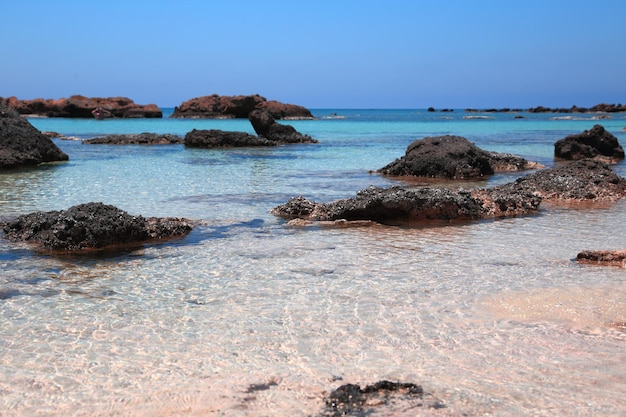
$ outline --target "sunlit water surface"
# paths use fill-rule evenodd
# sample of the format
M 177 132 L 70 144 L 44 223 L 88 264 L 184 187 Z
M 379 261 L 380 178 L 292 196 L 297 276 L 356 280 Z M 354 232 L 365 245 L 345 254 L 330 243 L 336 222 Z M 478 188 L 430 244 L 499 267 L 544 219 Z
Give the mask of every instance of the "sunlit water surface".
M 544 207 L 538 216 L 431 227 L 292 228 L 267 212 L 296 194 L 320 201 L 349 197 L 368 185 L 389 186 L 397 183 L 369 172 L 401 156 L 411 140 L 430 135 L 462 134 L 484 149 L 515 153 L 551 166 L 554 141 L 593 126 L 594 120 L 549 120 L 547 115 L 514 120 L 510 114 L 494 115 L 495 119 L 467 120 L 460 116 L 411 111 L 319 110 L 318 116 L 335 113 L 347 118 L 291 122 L 297 129 L 320 140 L 320 144 L 261 149 L 208 150 L 188 149 L 181 145 L 135 146 L 84 145 L 78 141 L 55 141 L 71 158 L 67 163 L 0 174 L 0 215 L 5 218 L 37 210 L 63 209 L 84 202 L 101 201 L 143 216 L 183 216 L 198 223 L 185 239 L 119 254 L 87 257 L 54 257 L 35 253 L 26 246 L 0 241 L 0 416 L 305 416 L 319 413 L 329 392 L 343 383 L 367 384 L 383 379 L 420 384 L 447 406 L 441 410 L 422 410 L 429 415 L 536 415 L 605 416 L 626 415 L 626 332 L 614 324 L 626 322 L 626 272 L 621 268 L 578 265 L 572 259 L 583 249 L 626 249 L 626 201 L 606 207 L 580 209 Z M 107 133 L 161 132 L 183 135 L 194 127 L 251 131 L 248 121 L 30 119 L 37 128 L 84 138 Z M 445 184 L 450 187 L 484 187 L 513 180 L 517 175 L 498 175 L 485 182 Z M 601 122 L 624 143 L 624 119 L 615 118 Z M 613 168 L 624 176 L 623 164 Z

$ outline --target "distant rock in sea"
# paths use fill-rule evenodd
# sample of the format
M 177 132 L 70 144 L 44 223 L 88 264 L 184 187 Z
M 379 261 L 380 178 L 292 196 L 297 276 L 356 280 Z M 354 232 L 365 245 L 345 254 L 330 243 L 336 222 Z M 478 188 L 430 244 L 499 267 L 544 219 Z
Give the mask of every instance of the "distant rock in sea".
M 591 130 L 586 130 L 579 134 L 570 135 L 556 142 L 554 155 L 556 159 L 569 160 L 575 160 L 589 158 L 598 159 L 608 163 L 616 163 L 624 159 L 625 155 L 624 151 L 617 138 L 605 129 L 602 125 L 596 124 Z
M 82 118 L 95 118 L 99 119 L 110 118 L 162 118 L 162 111 L 154 104 L 140 105 L 135 103 L 130 99 L 125 97 L 91 98 L 75 95 L 68 98 L 54 99 L 46 99 L 20 100 L 15 97 L 0 98 L 0 101 L 16 109 L 20 114 L 28 116 L 45 117 Z
M 28 122 L 24 117 L 20 116 L 16 110 L 0 102 L 0 169 L 5 169 L 36 165 L 47 162 L 64 161 L 69 159 L 68 155 L 59 149 L 50 138 L 42 133 Z
M 412 142 L 407 148 L 406 155 L 381 168 L 378 172 L 384 175 L 393 176 L 409 176 L 431 178 L 469 179 L 482 178 L 492 175 L 496 172 L 506 172 L 539 168 L 538 164 L 510 154 L 504 154 L 482 150 L 465 138 L 460 136 L 444 135 L 446 136 L 427 137 Z
M 252 111 L 257 109 L 266 110 L 276 119 L 315 119 L 310 111 L 302 106 L 291 104 L 286 104 L 275 101 L 269 101 L 265 98 L 259 95 L 222 96 L 215 94 L 213 95 L 193 98 L 184 102 L 175 108 L 171 118 L 212 118 L 216 119 L 225 118 L 247 118 Z

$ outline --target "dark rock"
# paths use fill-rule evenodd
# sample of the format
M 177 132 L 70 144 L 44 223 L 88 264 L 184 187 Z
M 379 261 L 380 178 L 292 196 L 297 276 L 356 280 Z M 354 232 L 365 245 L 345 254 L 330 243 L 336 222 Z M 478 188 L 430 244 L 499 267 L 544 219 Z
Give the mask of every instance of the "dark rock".
M 69 159 L 68 155 L 59 149 L 50 138 L 43 134 L 22 117 L 13 109 L 5 104 L 0 103 L 0 169 L 14 168 L 24 166 L 31 166 L 46 162 L 65 161 Z
M 42 250 L 58 252 L 79 252 L 128 247 L 147 242 L 165 240 L 186 235 L 192 228 L 191 224 L 185 219 L 175 218 L 145 218 L 141 216 L 133 216 L 113 206 L 100 203 L 88 203 L 71 207 L 67 210 L 44 212 L 36 212 L 20 216 L 13 220 L 7 222 L 3 225 L 3 229 L 10 241 L 24 241 Z
M 116 134 L 84 140 L 83 143 L 88 144 L 180 144 L 184 143 L 184 139 L 178 135 L 168 134 L 141 133 L 142 134 Z
M 62 98 L 57 100 L 49 99 L 20 100 L 15 97 L 11 97 L 4 99 L 0 98 L 0 102 L 4 101 L 7 104 L 15 108 L 21 114 L 48 117 L 83 118 L 98 118 L 96 112 L 102 114 L 102 118 L 108 118 L 112 117 L 121 118 L 162 118 L 162 111 L 154 104 L 140 105 L 125 97 L 95 98 L 90 98 L 78 95 L 75 95 L 68 98 Z
M 586 130 L 579 134 L 570 135 L 565 138 L 560 140 L 555 143 L 555 158 L 566 160 L 575 160 L 589 158 L 593 158 L 602 160 L 608 163 L 616 163 L 624 158 L 624 151 L 617 138 L 600 125 L 596 124 L 592 129 Z
M 626 269 L 626 250 L 615 250 L 593 251 L 588 251 L 579 252 L 576 259 L 579 263 L 593 264 L 611 266 L 618 266 Z
M 433 220 L 476 220 L 527 215 L 536 213 L 542 200 L 561 202 L 611 202 L 621 198 L 626 194 L 626 179 L 618 176 L 604 163 L 593 160 L 583 160 L 570 163 L 566 165 L 542 170 L 518 179 L 514 182 L 486 189 L 478 189 L 470 191 L 453 191 L 448 189 L 428 188 L 410 190 L 399 187 L 384 188 L 372 187 L 359 191 L 355 197 L 327 203 L 316 203 L 301 197 L 295 197 L 271 210 L 272 214 L 289 220 L 300 219 L 307 221 L 333 222 L 340 221 L 372 221 L 385 224 L 409 223 Z
M 244 132 L 238 132 L 218 130 L 213 129 L 209 130 L 198 130 L 194 129 L 185 135 L 184 142 L 185 146 L 191 147 L 208 148 L 243 147 L 272 146 L 276 146 L 279 144 L 265 138 L 248 134 Z
M 304 107 L 290 104 L 286 104 L 275 101 L 268 101 L 263 97 L 259 95 L 237 96 L 222 96 L 215 94 L 210 96 L 205 96 L 194 98 L 184 102 L 176 108 L 170 117 L 175 118 L 247 118 L 250 113 L 256 109 L 263 109 L 267 111 L 276 119 L 312 119 L 314 118 L 310 111 Z
M 515 190 L 507 191 L 492 190 L 462 191 L 434 188 L 425 188 L 410 190 L 399 187 L 383 188 L 371 187 L 357 193 L 356 197 L 328 203 L 318 203 L 310 201 L 303 197 L 293 197 L 286 203 L 272 209 L 271 214 L 287 219 L 300 219 L 318 221 L 335 221 L 339 220 L 356 221 L 369 220 L 384 224 L 409 223 L 432 220 L 471 220 L 524 215 L 536 212 L 541 201 L 540 197 L 527 193 L 520 193 Z
M 600 161 L 587 159 L 587 160 L 574 161 L 563 165 L 538 171 L 520 178 L 512 183 L 501 185 L 494 188 L 500 191 L 509 192 L 520 192 L 531 193 L 541 197 L 545 200 L 567 202 L 611 202 L 622 198 L 626 193 L 626 179 L 619 176 L 606 164 Z
M 356 384 L 344 384 L 331 392 L 325 402 L 325 408 L 318 416 L 323 417 L 358 416 L 369 416 L 375 414 L 377 410 L 387 415 L 395 415 L 394 412 L 407 411 L 412 409 L 419 410 L 446 408 L 444 404 L 429 393 L 425 393 L 421 386 L 411 383 L 392 382 L 383 380 L 363 388 Z
M 259 136 L 280 144 L 307 143 L 316 143 L 318 142 L 310 137 L 310 136 L 299 133 L 293 126 L 280 124 L 275 121 L 271 113 L 265 110 L 255 110 L 250 113 L 248 117 L 255 131 Z
M 486 177 L 500 171 L 514 171 L 537 168 L 538 165 L 513 155 L 484 151 L 463 137 L 447 135 L 446 136 L 428 137 L 415 141 L 408 146 L 404 156 L 389 164 L 378 171 L 384 175 L 393 176 L 410 176 L 436 178 L 463 179 L 470 179 Z

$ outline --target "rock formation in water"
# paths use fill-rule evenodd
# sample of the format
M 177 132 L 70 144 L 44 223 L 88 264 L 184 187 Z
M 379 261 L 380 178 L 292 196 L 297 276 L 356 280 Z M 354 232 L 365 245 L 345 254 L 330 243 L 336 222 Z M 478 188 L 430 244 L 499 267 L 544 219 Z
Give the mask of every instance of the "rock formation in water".
M 496 172 L 515 171 L 538 168 L 538 164 L 528 161 L 523 158 L 508 154 L 484 151 L 463 137 L 447 135 L 446 136 L 428 137 L 414 141 L 407 148 L 405 155 L 382 168 L 378 172 L 384 175 L 393 176 L 408 176 L 434 178 L 465 179 L 483 178 L 492 175 Z
M 217 129 L 205 130 L 193 130 L 187 133 L 184 139 L 185 146 L 191 147 L 212 148 L 237 147 L 253 147 L 278 146 L 287 144 L 306 143 L 317 143 L 317 141 L 309 136 L 299 133 L 292 126 L 280 124 L 276 122 L 270 113 L 264 110 L 253 110 L 249 115 L 249 119 L 257 135 L 253 135 L 243 132 L 216 130 Z
M 432 220 L 476 220 L 499 217 L 519 216 L 536 212 L 541 201 L 540 197 L 527 193 L 501 192 L 497 190 L 457 191 L 438 188 L 425 188 L 410 190 L 399 187 L 384 188 L 370 187 L 357 193 L 355 197 L 327 203 L 319 203 L 308 200 L 303 197 L 293 197 L 288 202 L 273 209 L 272 214 L 289 220 L 300 219 L 311 221 L 335 221 L 339 220 L 356 221 L 368 220 L 385 224 L 408 223 Z
M 576 160 L 588 158 L 598 159 L 608 163 L 616 163 L 624 159 L 624 151 L 617 138 L 605 129 L 602 125 L 596 124 L 592 129 L 583 131 L 582 133 L 570 135 L 556 142 L 555 147 L 554 155 L 556 159 L 567 160 Z
M 306 221 L 371 221 L 386 224 L 435 220 L 475 220 L 525 215 L 536 213 L 542 200 L 558 202 L 612 202 L 626 196 L 626 179 L 617 175 L 604 163 L 592 160 L 582 160 L 553 168 L 545 169 L 518 179 L 514 182 L 486 189 L 478 189 L 466 191 L 453 191 L 448 189 L 434 188 L 406 189 L 401 187 L 382 188 L 374 187 L 359 191 L 355 197 L 324 203 L 313 202 L 301 196 L 292 198 L 286 203 L 271 210 L 272 214 L 290 220 L 298 219 Z
M 69 159 L 68 155 L 59 149 L 52 140 L 42 133 L 28 122 L 25 118 L 20 116 L 16 110 L 0 102 L 0 169 L 4 169 L 35 165 L 46 162 L 65 161 Z
M 540 170 L 534 173 L 522 177 L 511 183 L 493 187 L 503 192 L 525 192 L 540 196 L 545 200 L 556 202 L 613 202 L 623 198 L 626 193 L 626 179 L 618 175 L 606 164 L 600 161 L 587 159 L 567 163 L 552 168 Z
M 357 384 L 345 384 L 332 391 L 325 400 L 325 409 L 316 416 L 321 417 L 360 416 L 382 415 L 421 415 L 429 410 L 441 409 L 447 407 L 430 393 L 425 392 L 421 386 L 411 383 L 394 382 L 383 380 L 362 388 Z
M 275 119 L 313 119 L 314 117 L 310 111 L 303 106 L 281 103 L 277 101 L 269 101 L 265 98 L 259 95 L 222 96 L 215 94 L 213 95 L 193 98 L 184 102 L 179 106 L 175 107 L 173 114 L 169 117 L 176 118 L 247 118 L 252 111 L 259 109 L 268 111 Z
M 81 252 L 129 247 L 149 242 L 161 241 L 183 236 L 189 233 L 192 227 L 189 221 L 179 218 L 164 218 L 133 216 L 113 206 L 100 203 L 86 203 L 60 211 L 38 212 L 22 215 L 3 224 L 3 229 L 9 240 L 26 242 L 41 250 L 59 252 Z
M 225 131 L 216 129 L 204 130 L 193 129 L 185 135 L 184 142 L 185 146 L 189 147 L 204 148 L 219 148 L 242 147 L 273 146 L 278 144 L 262 137 L 243 132 L 229 131 Z
M 317 143 L 317 141 L 313 139 L 308 135 L 304 135 L 296 131 L 296 130 L 293 126 L 281 124 L 276 122 L 275 119 L 269 111 L 257 109 L 251 112 L 248 117 L 256 133 L 260 136 L 278 144 L 309 143 Z
M 83 144 L 111 144 L 115 145 L 132 144 L 179 144 L 184 143 L 184 139 L 179 136 L 171 134 L 142 133 L 140 134 L 116 134 L 84 140 Z
M 621 268 L 626 268 L 626 250 L 608 250 L 596 251 L 586 250 L 578 253 L 576 260 L 580 263 L 623 267 Z
M 4 98 L 0 98 L 0 101 L 15 108 L 22 115 L 45 117 L 86 118 L 162 118 L 162 111 L 154 104 L 141 105 L 134 103 L 131 99 L 124 97 L 96 98 L 90 98 L 78 95 L 75 95 L 68 98 L 54 99 L 46 99 L 20 100 L 15 97 Z

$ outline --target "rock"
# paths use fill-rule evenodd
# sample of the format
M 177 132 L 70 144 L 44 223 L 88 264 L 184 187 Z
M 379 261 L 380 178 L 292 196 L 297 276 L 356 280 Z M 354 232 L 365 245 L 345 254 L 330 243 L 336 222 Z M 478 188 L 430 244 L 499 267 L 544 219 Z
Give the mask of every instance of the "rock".
M 580 263 L 614 266 L 618 266 L 626 269 L 626 250 L 615 250 L 593 251 L 588 250 L 578 253 L 576 260 Z
M 0 103 L 0 169 L 14 168 L 24 166 L 31 166 L 46 162 L 65 161 L 69 159 L 68 155 L 59 149 L 50 138 L 43 134 L 22 117 L 15 110 L 3 103 Z
M 247 118 L 250 113 L 256 109 L 262 109 L 266 110 L 276 119 L 296 118 L 299 119 L 312 119 L 314 118 L 310 111 L 304 107 L 290 104 L 285 104 L 275 101 L 268 101 L 263 97 L 259 95 L 237 96 L 222 96 L 216 94 L 209 96 L 205 96 L 194 98 L 184 102 L 176 108 L 170 118 Z
M 435 188 L 425 188 L 409 190 L 397 186 L 389 188 L 370 187 L 357 193 L 356 197 L 328 203 L 317 203 L 300 196 L 292 198 L 286 203 L 271 210 L 272 214 L 290 220 L 296 218 L 315 221 L 334 221 L 338 220 L 357 221 L 369 220 L 385 224 L 409 223 L 433 220 L 475 220 L 531 214 L 538 210 L 541 198 L 528 193 L 521 193 L 515 190 L 496 190 L 458 191 Z
M 143 105 L 135 104 L 131 99 L 124 97 L 96 98 L 90 98 L 78 95 L 75 95 L 68 98 L 62 98 L 57 100 L 49 99 L 20 100 L 15 97 L 11 97 L 0 100 L 13 107 L 22 115 L 32 115 L 46 117 L 83 118 L 108 118 L 112 117 L 121 118 L 162 118 L 162 111 L 154 104 Z
M 624 159 L 624 151 L 617 138 L 600 125 L 596 123 L 591 130 L 586 130 L 579 134 L 570 135 L 565 138 L 560 140 L 555 143 L 555 158 L 565 160 L 576 160 L 588 158 L 598 159 L 608 163 L 616 163 Z
M 522 192 L 531 193 L 541 197 L 545 200 L 559 202 L 611 202 L 621 199 L 626 193 L 626 179 L 619 176 L 606 164 L 600 161 L 587 159 L 587 160 L 574 161 L 560 166 L 541 170 L 517 179 L 512 183 L 502 185 L 493 188 L 506 193 L 515 192 Z
M 626 179 L 617 175 L 603 162 L 592 160 L 582 160 L 553 168 L 545 169 L 518 179 L 514 182 L 486 189 L 478 189 L 470 191 L 453 191 L 448 189 L 428 188 L 410 190 L 399 187 L 384 188 L 372 187 L 359 191 L 355 197 L 327 203 L 316 203 L 301 196 L 292 198 L 286 203 L 271 210 L 272 214 L 289 220 L 300 219 L 305 221 L 330 222 L 339 220 L 356 221 L 368 220 L 386 224 L 421 222 L 432 220 L 476 220 L 527 215 L 536 213 L 542 200 L 558 202 L 612 202 L 623 197 L 626 193 Z
M 226 131 L 213 129 L 209 130 L 198 130 L 194 129 L 185 135 L 184 142 L 185 146 L 201 148 L 246 147 L 271 146 L 276 146 L 279 144 L 265 138 L 253 135 L 243 132 Z
M 258 109 L 251 112 L 248 117 L 256 133 L 261 137 L 263 137 L 278 144 L 307 143 L 317 143 L 317 140 L 312 139 L 310 136 L 299 133 L 293 126 L 280 124 L 275 121 L 271 113 L 266 110 L 260 110 Z
M 428 409 L 438 409 L 445 408 L 444 404 L 430 393 L 426 393 L 421 386 L 411 383 L 392 382 L 383 380 L 363 388 L 356 384 L 345 384 L 332 391 L 325 401 L 325 409 L 317 416 L 322 417 L 357 416 L 365 416 L 376 415 L 377 410 L 384 415 L 420 415 Z
M 59 252 L 80 252 L 129 247 L 147 242 L 160 241 L 183 236 L 189 233 L 193 227 L 186 219 L 176 218 L 145 218 L 141 216 L 133 216 L 113 206 L 100 203 L 87 203 L 71 207 L 67 210 L 44 212 L 36 212 L 20 216 L 13 220 L 7 222 L 3 225 L 3 229 L 10 241 L 24 241 L 41 250 Z
M 184 139 L 178 135 L 168 134 L 141 133 L 142 134 L 116 134 L 84 140 L 83 143 L 88 144 L 180 144 L 184 143 Z
M 410 176 L 434 178 L 467 179 L 482 178 L 501 171 L 514 171 L 537 168 L 538 164 L 530 162 L 524 159 L 513 155 L 484 151 L 463 137 L 447 135 L 446 136 L 428 137 L 415 141 L 408 146 L 405 155 L 379 170 L 381 174 L 391 176 Z

